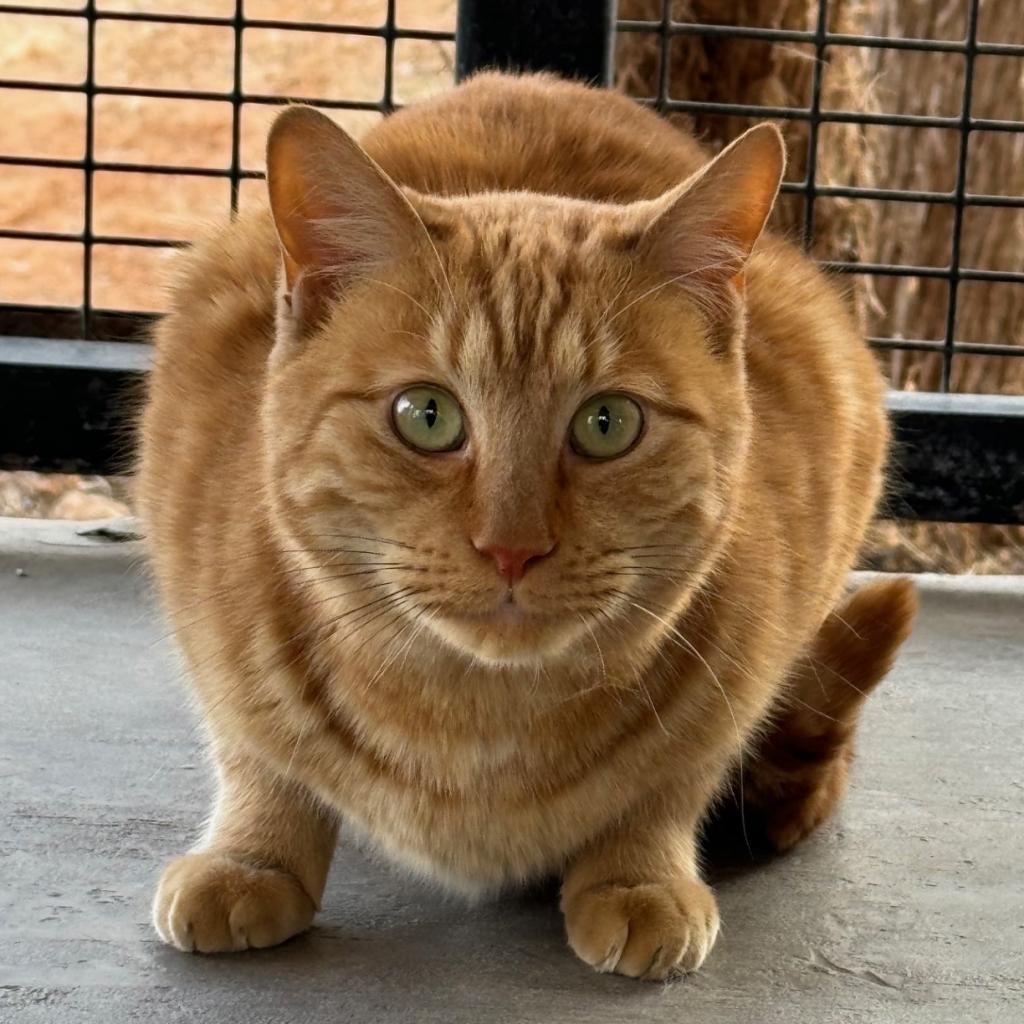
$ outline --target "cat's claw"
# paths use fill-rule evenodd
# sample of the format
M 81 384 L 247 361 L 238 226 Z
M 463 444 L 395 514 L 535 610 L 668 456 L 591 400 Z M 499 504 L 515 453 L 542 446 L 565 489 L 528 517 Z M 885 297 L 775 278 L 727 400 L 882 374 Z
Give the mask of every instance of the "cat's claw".
M 316 907 L 297 879 L 285 871 L 253 867 L 226 854 L 207 852 L 186 855 L 171 862 L 164 871 L 154 900 L 153 919 L 157 932 L 165 942 L 185 952 L 217 953 L 273 946 L 305 930 L 311 923 Z
M 600 972 L 613 972 L 644 980 L 662 981 L 676 974 L 694 971 L 699 968 L 712 948 L 718 933 L 719 919 L 714 894 L 700 880 L 676 880 L 670 883 L 649 883 L 629 886 L 611 883 L 593 886 L 564 900 L 563 905 L 569 944 L 578 957 Z

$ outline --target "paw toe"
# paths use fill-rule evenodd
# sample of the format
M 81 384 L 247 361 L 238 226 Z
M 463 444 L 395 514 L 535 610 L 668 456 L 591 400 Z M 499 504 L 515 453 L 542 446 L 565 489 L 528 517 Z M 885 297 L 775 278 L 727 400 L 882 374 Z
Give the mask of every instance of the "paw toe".
M 315 906 L 296 878 L 283 871 L 253 867 L 227 855 L 210 853 L 198 853 L 179 858 L 167 867 L 159 885 L 154 903 L 153 919 L 157 932 L 165 942 L 187 952 L 215 953 L 265 947 L 277 944 L 305 929 L 312 920 Z
M 703 883 L 689 880 L 683 883 L 655 883 L 631 886 L 611 884 L 596 886 L 577 894 L 564 904 L 569 945 L 582 960 L 599 971 L 612 971 L 630 977 L 662 981 L 675 973 L 696 970 L 704 960 L 714 943 L 718 928 L 718 918 L 713 895 Z

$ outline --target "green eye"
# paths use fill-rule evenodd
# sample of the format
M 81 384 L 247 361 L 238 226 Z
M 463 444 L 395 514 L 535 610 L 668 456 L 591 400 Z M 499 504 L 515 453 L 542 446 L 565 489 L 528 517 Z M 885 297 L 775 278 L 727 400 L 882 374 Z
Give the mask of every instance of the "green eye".
M 621 394 L 602 394 L 588 399 L 573 416 L 570 431 L 572 445 L 579 454 L 596 459 L 609 459 L 625 454 L 637 441 L 643 428 L 643 416 L 639 405 L 633 399 Z
M 451 451 L 460 447 L 464 439 L 463 416 L 458 404 L 451 395 L 437 387 L 424 385 L 410 388 L 397 396 L 392 407 L 392 418 L 396 432 L 407 444 L 421 451 L 433 453 Z

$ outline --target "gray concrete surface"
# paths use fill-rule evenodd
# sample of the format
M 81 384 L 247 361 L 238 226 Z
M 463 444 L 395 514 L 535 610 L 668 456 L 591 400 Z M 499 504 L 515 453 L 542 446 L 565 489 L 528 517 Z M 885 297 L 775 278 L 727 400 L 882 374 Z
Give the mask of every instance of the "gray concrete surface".
M 735 866 L 715 874 L 725 931 L 701 975 L 670 986 L 649 986 L 589 972 L 567 951 L 552 891 L 543 891 L 470 908 L 440 895 L 345 844 L 340 850 L 315 930 L 275 950 L 212 958 L 181 954 L 158 943 L 147 918 L 151 891 L 162 862 L 191 843 L 206 809 L 210 780 L 165 628 L 155 616 L 135 544 L 76 536 L 73 527 L 6 521 L 0 527 L 0 1020 L 15 1022 L 126 1021 L 281 1022 L 615 1022 L 915 1022 L 972 1024 L 1024 1021 L 1024 816 L 1024 579 L 922 580 L 924 607 L 920 625 L 897 669 L 869 708 L 855 785 L 840 819 L 794 854 L 757 869 Z

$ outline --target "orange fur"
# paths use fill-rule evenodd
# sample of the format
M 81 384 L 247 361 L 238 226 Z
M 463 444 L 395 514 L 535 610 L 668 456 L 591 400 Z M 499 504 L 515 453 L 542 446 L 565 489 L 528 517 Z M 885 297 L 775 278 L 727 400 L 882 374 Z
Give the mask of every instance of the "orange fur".
M 221 794 L 204 842 L 164 874 L 153 910 L 160 935 L 183 949 L 217 950 L 275 943 L 307 925 L 321 896 L 339 819 L 361 829 L 399 862 L 471 894 L 559 871 L 569 944 L 600 970 L 657 978 L 699 965 L 715 940 L 718 910 L 696 867 L 695 832 L 745 746 L 755 743 L 803 652 L 826 630 L 880 490 L 887 439 L 880 374 L 835 289 L 788 243 L 757 237 L 783 170 L 775 131 L 759 128 L 708 169 L 698 144 L 621 96 L 539 77 L 485 76 L 385 120 L 358 147 L 310 113 L 289 111 L 273 130 L 268 161 L 273 212 L 241 219 L 188 252 L 162 324 L 143 424 L 139 489 L 157 577 L 195 685 L 220 772 Z M 429 457 L 401 443 L 388 420 L 395 392 L 428 381 L 456 396 L 469 427 L 464 448 Z M 566 440 L 572 414 L 589 395 L 609 391 L 630 393 L 645 411 L 644 435 L 626 456 L 599 463 L 577 456 Z M 484 550 L 548 550 L 511 589 Z
M 776 851 L 785 851 L 801 841 L 833 813 L 847 787 L 857 725 L 866 698 L 888 673 L 900 645 L 908 637 L 917 608 L 916 590 L 906 578 L 871 583 L 856 591 L 825 619 L 810 649 L 799 659 L 777 698 L 777 707 L 744 767 L 742 783 L 733 788 L 733 796 L 743 795 L 742 803 L 727 804 L 722 817 L 748 841 L 754 839 Z

